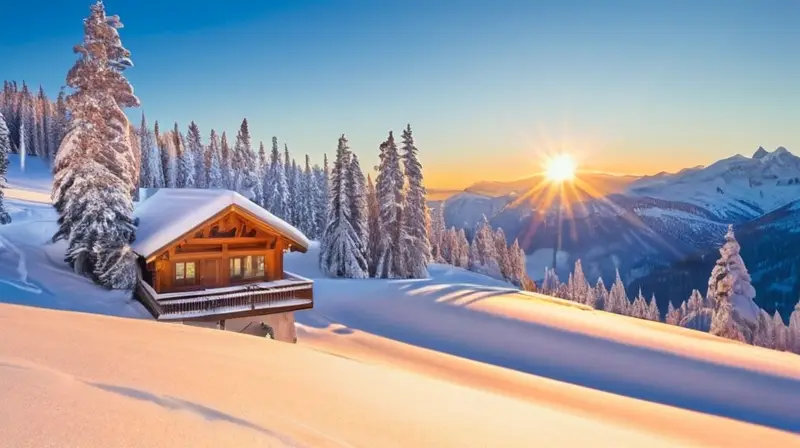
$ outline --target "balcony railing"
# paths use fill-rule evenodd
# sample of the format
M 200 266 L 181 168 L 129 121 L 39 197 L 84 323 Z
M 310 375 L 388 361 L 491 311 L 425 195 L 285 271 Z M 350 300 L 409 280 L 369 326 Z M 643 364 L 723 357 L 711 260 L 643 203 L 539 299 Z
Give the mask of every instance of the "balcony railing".
M 139 281 L 136 291 L 137 296 L 156 319 L 168 321 L 195 320 L 214 320 L 214 318 L 234 318 L 248 315 L 269 314 L 292 310 L 313 308 L 313 281 L 290 273 L 284 273 L 284 279 L 270 282 L 186 292 L 159 294 L 143 280 Z

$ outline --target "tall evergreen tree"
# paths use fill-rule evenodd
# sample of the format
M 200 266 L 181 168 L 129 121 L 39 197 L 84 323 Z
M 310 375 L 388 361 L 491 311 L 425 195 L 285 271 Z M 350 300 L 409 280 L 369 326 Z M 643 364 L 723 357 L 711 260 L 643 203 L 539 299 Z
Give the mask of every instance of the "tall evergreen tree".
M 327 227 L 327 221 L 329 213 L 329 208 L 330 204 L 329 197 L 330 186 L 329 181 L 329 173 L 327 155 L 324 155 L 323 169 L 316 165 L 313 170 L 317 185 L 318 193 L 315 199 L 316 221 L 314 226 L 316 230 L 317 237 L 321 238 L 324 231 Z
M 378 262 L 378 253 L 380 241 L 380 209 L 375 186 L 368 174 L 367 181 L 367 217 L 368 229 L 367 252 L 368 269 L 370 278 L 375 276 Z
M 211 132 L 208 150 L 209 156 L 208 185 L 209 188 L 218 189 L 223 189 L 227 187 L 226 180 L 222 160 L 222 153 L 219 138 L 214 130 L 212 128 Z
M 348 196 L 348 201 L 350 205 L 350 221 L 356 235 L 359 240 L 359 248 L 362 252 L 359 257 L 367 261 L 369 234 L 368 215 L 366 191 L 366 180 L 360 166 L 357 155 L 351 152 L 349 164 L 346 171 L 347 176 Z M 366 270 L 368 273 L 368 262 Z
M 378 264 L 376 270 L 376 276 L 382 278 L 407 278 L 407 271 L 404 265 L 405 257 L 400 249 L 409 247 L 404 243 L 400 244 L 407 239 L 403 223 L 404 183 L 404 178 L 400 163 L 400 156 L 397 149 L 392 132 L 390 130 L 388 138 L 380 147 L 380 161 L 376 183 L 377 193 L 380 209 L 381 240 L 378 252 Z
M 315 226 L 316 218 L 316 211 L 314 208 L 314 201 L 318 194 L 318 186 L 311 166 L 310 157 L 305 154 L 305 167 L 302 176 L 302 193 L 299 199 L 299 204 L 301 220 L 301 229 L 305 234 L 311 238 L 316 239 L 317 237 Z
M 353 208 L 351 202 L 350 187 L 348 183 L 351 153 L 348 146 L 346 137 L 342 135 L 338 144 L 336 157 L 331 175 L 331 188 L 329 214 L 328 222 L 322 239 L 320 257 L 320 267 L 323 273 L 332 277 L 366 278 L 368 274 L 368 269 L 365 257 L 363 243 L 351 223 L 351 215 Z
M 6 178 L 9 161 L 9 155 L 11 151 L 11 145 L 8 128 L 2 112 L 0 112 L 0 224 L 7 224 L 11 222 L 11 218 L 5 207 L 4 200 L 4 190 L 6 187 Z
M 208 188 L 208 182 L 206 177 L 205 152 L 199 128 L 193 120 L 189 126 L 187 136 L 187 143 L 186 152 L 192 154 L 191 158 L 193 162 L 191 169 L 193 173 L 194 183 L 193 187 L 198 188 Z
M 122 46 L 117 29 L 123 27 L 118 16 L 107 16 L 102 2 L 92 5 L 90 15 L 84 22 L 84 42 L 74 47 L 79 59 L 67 75 L 67 85 L 74 90 L 67 100 L 72 114 L 70 133 L 62 142 L 54 168 L 53 196 L 55 208 L 59 214 L 59 228 L 53 239 L 68 239 L 66 260 L 76 272 L 90 276 L 99 283 L 109 288 L 130 289 L 136 284 L 136 257 L 128 245 L 134 240 L 135 230 L 133 223 L 131 194 L 136 185 L 135 157 L 131 149 L 130 126 L 122 107 L 139 107 L 139 101 L 123 74 L 124 70 L 132 66 L 129 51 Z
M 234 176 L 234 190 L 238 192 L 244 196 L 253 199 L 255 192 L 255 188 L 257 180 L 255 170 L 255 154 L 252 150 L 251 145 L 251 140 L 248 123 L 246 119 L 244 119 L 238 132 L 234 149 L 232 164 Z
M 162 159 L 161 152 L 156 142 L 154 135 L 148 128 L 146 118 L 143 112 L 141 125 L 139 130 L 140 142 L 140 146 L 142 153 L 142 160 L 143 164 L 140 177 L 141 181 L 141 186 L 147 188 L 160 188 L 165 186 L 163 174 Z
M 226 189 L 235 190 L 233 171 L 233 157 L 228 142 L 226 132 L 222 132 L 220 145 L 221 153 L 221 163 L 224 181 Z
M 259 204 L 262 207 L 266 208 L 265 198 L 267 173 L 269 165 L 265 148 L 263 142 L 259 142 L 259 147 L 256 171 L 256 176 L 258 180 L 256 188 L 255 202 Z
M 745 342 L 751 343 L 757 324 L 759 309 L 753 300 L 755 296 L 755 291 L 751 284 L 751 280 L 740 254 L 740 248 L 733 231 L 733 226 L 729 226 L 725 239 L 725 243 L 720 250 L 720 257 L 717 261 L 712 272 L 712 277 L 709 281 L 709 290 L 714 308 L 711 330 L 712 334 L 737 339 L 741 336 Z M 727 300 L 731 304 L 723 306 L 719 300 Z M 740 328 L 733 330 L 727 326 L 735 325 Z M 725 289 L 720 291 L 723 284 Z
M 410 124 L 409 123 L 402 133 L 403 147 L 402 155 L 405 179 L 403 219 L 402 224 L 404 228 L 403 233 L 408 236 L 408 246 L 400 250 L 405 254 L 404 266 L 407 276 L 414 278 L 428 278 L 427 263 L 432 260 L 428 229 L 430 220 L 426 197 L 427 193 L 423 181 L 422 166 L 417 157 L 418 150 L 415 145 Z M 508 247 L 506 242 L 504 249 Z
M 267 191 L 264 192 L 267 208 L 271 213 L 280 218 L 288 221 L 290 215 L 288 189 L 285 170 L 281 161 L 281 156 L 278 147 L 277 137 L 272 137 L 272 147 L 270 155 L 270 162 Z
M 487 219 L 484 215 L 473 237 L 469 250 L 469 270 L 497 279 L 504 279 L 498 260 L 498 256 L 494 239 L 494 234 Z
M 178 165 L 177 176 L 177 186 L 180 188 L 194 188 L 196 183 L 195 174 L 195 168 L 194 153 L 187 148 L 184 137 L 179 128 L 177 123 L 175 123 L 173 133 L 171 134 L 174 141 L 174 147 L 176 151 L 176 156 Z

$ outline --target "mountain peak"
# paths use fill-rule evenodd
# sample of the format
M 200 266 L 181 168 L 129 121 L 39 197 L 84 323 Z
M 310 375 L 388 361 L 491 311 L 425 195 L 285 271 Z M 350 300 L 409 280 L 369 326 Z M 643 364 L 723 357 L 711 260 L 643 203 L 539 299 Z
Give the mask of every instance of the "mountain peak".
M 778 155 L 779 154 L 790 154 L 790 153 L 785 147 L 781 146 L 774 151 L 774 154 Z
M 756 151 L 752 157 L 754 159 L 760 159 L 764 157 L 769 154 L 763 147 L 759 146 L 759 147 Z

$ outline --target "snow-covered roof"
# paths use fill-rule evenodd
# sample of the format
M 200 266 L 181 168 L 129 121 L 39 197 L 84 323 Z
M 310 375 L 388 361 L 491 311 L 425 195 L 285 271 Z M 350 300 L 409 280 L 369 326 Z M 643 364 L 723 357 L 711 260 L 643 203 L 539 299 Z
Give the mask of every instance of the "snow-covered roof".
M 135 253 L 147 258 L 176 240 L 193 228 L 209 220 L 227 207 L 234 205 L 248 212 L 306 251 L 310 243 L 306 236 L 297 229 L 236 192 L 222 189 L 208 189 L 162 188 L 151 194 L 134 208 L 133 217 L 139 219 L 135 241 L 131 246 Z

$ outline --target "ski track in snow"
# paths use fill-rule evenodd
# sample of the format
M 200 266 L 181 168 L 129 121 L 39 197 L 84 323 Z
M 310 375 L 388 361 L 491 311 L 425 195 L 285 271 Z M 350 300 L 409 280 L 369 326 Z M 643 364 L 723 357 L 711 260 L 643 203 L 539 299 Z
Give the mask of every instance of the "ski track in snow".
M 28 272 L 25 254 L 20 250 L 6 238 L 0 235 L 0 251 L 4 249 L 10 250 L 12 252 L 18 257 L 17 268 L 16 270 L 20 280 L 16 281 L 8 280 L 0 278 L 0 283 L 7 284 L 15 288 L 28 292 L 36 294 L 41 294 L 42 290 L 38 287 L 28 282 Z

